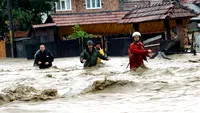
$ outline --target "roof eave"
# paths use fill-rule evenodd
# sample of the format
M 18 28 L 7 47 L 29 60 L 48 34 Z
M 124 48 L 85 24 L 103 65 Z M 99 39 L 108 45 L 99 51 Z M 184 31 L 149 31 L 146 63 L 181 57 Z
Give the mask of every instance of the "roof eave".
M 80 25 L 80 26 L 89 25 L 102 24 L 114 24 L 119 22 L 101 22 L 103 23 L 98 23 L 84 24 L 77 24 Z M 65 27 L 77 25 L 75 24 L 57 24 L 58 27 Z

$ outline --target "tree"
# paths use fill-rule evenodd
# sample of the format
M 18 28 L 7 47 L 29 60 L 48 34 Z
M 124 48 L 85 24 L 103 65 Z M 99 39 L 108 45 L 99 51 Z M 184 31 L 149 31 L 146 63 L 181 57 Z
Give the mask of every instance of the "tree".
M 4 33 L 5 32 L 6 32 L 7 25 L 5 24 L 5 20 L 8 19 L 7 8 L 6 6 L 7 2 L 6 0 L 0 0 L 0 35 L 2 35 L 3 37 Z
M 86 38 L 91 38 L 94 36 L 91 34 L 89 34 L 82 30 L 79 25 L 74 25 L 76 26 L 72 27 L 74 31 L 75 32 L 67 37 L 72 39 L 77 38 L 81 41 L 81 45 L 82 51 L 84 47 L 83 43 L 83 39 Z
M 81 29 L 79 25 L 74 25 L 76 26 L 72 27 L 74 31 L 75 32 L 67 37 L 72 38 L 92 38 L 93 35 L 91 34 L 89 34 L 82 30 L 82 27 Z
M 57 0 L 12 0 L 12 9 L 14 24 L 15 29 L 20 30 L 24 30 L 22 31 L 28 30 L 31 26 L 31 24 L 39 24 L 42 22 L 41 17 L 42 17 L 42 13 L 47 13 L 51 11 L 53 11 L 53 5 Z M 7 32 L 8 29 L 7 24 L 8 19 L 7 6 L 7 0 L 0 0 L 0 32 Z

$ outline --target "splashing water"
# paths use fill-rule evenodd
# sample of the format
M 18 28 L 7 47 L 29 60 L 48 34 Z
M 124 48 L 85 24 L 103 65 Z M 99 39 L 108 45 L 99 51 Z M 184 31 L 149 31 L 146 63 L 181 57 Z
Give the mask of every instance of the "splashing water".
M 168 112 L 173 113 L 197 113 L 200 106 L 200 63 L 192 63 L 187 60 L 192 59 L 200 59 L 200 57 L 187 54 L 188 55 L 178 55 L 168 56 L 173 60 L 169 60 L 158 58 L 151 60 L 147 63 L 145 63 L 149 69 L 139 69 L 135 72 L 131 72 L 126 69 L 128 61 L 127 57 L 117 57 L 107 62 L 103 61 L 103 63 L 91 68 L 83 69 L 82 65 L 79 61 L 79 58 L 67 58 L 55 59 L 54 67 L 40 71 L 37 67 L 32 67 L 33 61 L 27 61 L 24 59 L 0 59 L 0 109 L 1 113 L 65 113 L 119 113 L 164 113 Z

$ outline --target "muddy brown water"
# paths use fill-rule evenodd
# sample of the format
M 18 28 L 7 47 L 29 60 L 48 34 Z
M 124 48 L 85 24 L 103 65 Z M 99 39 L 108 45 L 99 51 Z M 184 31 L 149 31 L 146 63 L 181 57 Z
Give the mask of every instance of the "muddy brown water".
M 192 63 L 187 60 L 192 59 L 200 59 L 200 55 L 195 56 L 188 54 L 184 55 L 177 55 L 169 56 L 173 60 L 168 60 L 160 58 L 152 59 L 145 63 L 149 69 L 139 69 L 135 72 L 131 72 L 126 69 L 128 61 L 127 57 L 114 57 L 108 62 L 105 61 L 97 66 L 89 69 L 83 69 L 78 57 L 72 58 L 65 58 L 55 59 L 54 67 L 40 71 L 37 67 L 33 67 L 33 60 L 19 59 L 0 59 L 0 113 L 200 113 L 200 63 Z

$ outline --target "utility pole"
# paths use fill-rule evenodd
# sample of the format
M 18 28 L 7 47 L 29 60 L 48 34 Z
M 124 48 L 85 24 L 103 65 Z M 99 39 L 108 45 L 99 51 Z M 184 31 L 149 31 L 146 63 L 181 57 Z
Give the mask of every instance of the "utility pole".
M 12 58 L 14 58 L 14 40 L 13 42 L 14 36 L 14 29 L 13 24 L 12 11 L 12 1 L 11 0 L 7 0 L 8 15 L 9 19 L 9 27 L 10 39 L 11 53 Z

